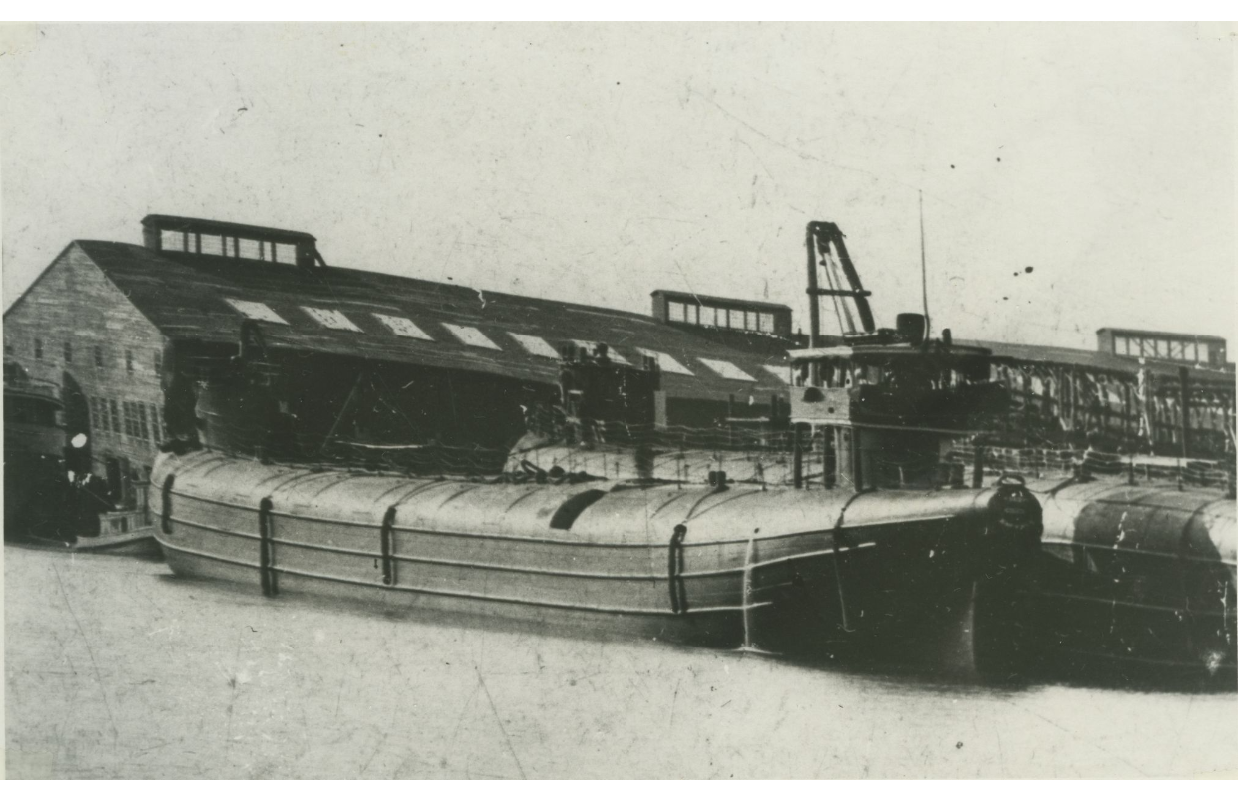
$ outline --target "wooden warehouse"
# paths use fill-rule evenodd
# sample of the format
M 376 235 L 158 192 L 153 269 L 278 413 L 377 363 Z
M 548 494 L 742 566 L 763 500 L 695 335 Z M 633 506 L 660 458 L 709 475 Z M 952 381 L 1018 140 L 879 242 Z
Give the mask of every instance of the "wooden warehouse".
M 777 395 L 784 409 L 790 387 L 784 339 L 768 335 L 726 338 L 724 332 L 673 326 L 639 314 L 472 289 L 468 287 L 325 265 L 308 233 L 153 214 L 143 220 L 144 245 L 80 240 L 71 243 L 4 315 L 6 357 L 25 366 L 34 377 L 61 384 L 65 396 L 67 436 L 85 433 L 96 474 L 110 476 L 118 502 L 132 502 L 166 425 L 160 379 L 164 352 L 179 344 L 200 354 L 235 352 L 243 321 L 256 321 L 272 351 L 315 355 L 314 381 L 305 391 L 346 402 L 358 361 L 400 366 L 386 381 L 419 382 L 423 396 L 440 397 L 443 411 L 423 421 L 449 438 L 451 420 L 506 413 L 557 387 L 561 349 L 566 345 L 590 349 L 606 342 L 612 360 L 635 365 L 651 358 L 661 373 L 659 425 L 712 426 L 738 408 L 751 417 L 767 413 Z M 499 448 L 520 420 L 497 419 L 494 437 L 475 430 L 455 432 Z
M 106 478 L 116 505 L 141 509 L 144 476 L 169 425 L 160 379 L 174 353 L 210 360 L 235 354 L 243 322 L 255 322 L 270 350 L 301 359 L 301 393 L 317 401 L 313 413 L 339 416 L 343 408 L 384 402 L 366 391 L 407 396 L 405 429 L 370 431 L 404 442 L 431 438 L 502 450 L 523 430 L 522 411 L 556 392 L 562 348 L 609 346 L 609 358 L 622 364 L 656 363 L 660 374 L 656 424 L 713 429 L 746 416 L 759 424 L 787 406 L 794 384 L 785 350 L 798 344 L 786 306 L 657 290 L 651 316 L 326 265 L 308 233 L 155 214 L 143 219 L 143 245 L 83 240 L 72 242 L 4 315 L 5 353 L 33 377 L 62 387 L 67 437 L 85 434 L 84 453 L 96 474 Z M 1078 447 L 1088 432 L 1099 430 L 1124 449 L 1149 446 L 1158 453 L 1216 458 L 1232 452 L 1234 373 L 1223 366 L 1146 361 L 1107 352 L 988 342 L 1000 367 L 996 376 L 1013 390 L 1019 429 L 1039 431 L 1044 443 Z M 382 365 L 383 374 L 365 374 L 365 364 Z M 319 422 L 335 430 L 340 419 Z M 485 418 L 486 431 L 470 422 Z

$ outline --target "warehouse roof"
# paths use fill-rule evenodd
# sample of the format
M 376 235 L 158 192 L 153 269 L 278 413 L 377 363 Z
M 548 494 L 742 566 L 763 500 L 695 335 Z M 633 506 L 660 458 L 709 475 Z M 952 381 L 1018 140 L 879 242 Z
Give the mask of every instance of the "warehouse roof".
M 587 347 L 605 341 L 617 361 L 637 364 L 645 354 L 658 359 L 668 397 L 724 400 L 728 395 L 759 396 L 788 391 L 786 356 L 734 348 L 699 333 L 663 325 L 649 317 L 633 313 L 487 291 L 394 275 L 335 267 L 326 269 L 173 251 L 156 252 L 138 245 L 82 240 L 75 242 L 166 337 L 236 342 L 243 319 L 258 319 L 269 345 L 437 367 L 469 369 L 539 382 L 558 382 L 559 347 L 567 342 Z
M 1097 330 L 1097 334 L 1113 333 L 1119 335 L 1131 335 L 1186 340 L 1191 339 L 1225 343 L 1225 338 L 1220 336 L 1199 334 L 1181 333 L 1114 327 L 1104 327 Z
M 962 344 L 983 347 L 991 350 L 994 359 L 1006 362 L 1044 362 L 1067 366 L 1075 366 L 1118 373 L 1132 374 L 1142 367 L 1157 377 L 1176 378 L 1180 367 L 1186 365 L 1191 380 L 1206 383 L 1234 383 L 1235 377 L 1232 372 L 1211 368 L 1153 360 L 1119 356 L 1108 352 L 1041 345 L 974 340 L 955 340 Z

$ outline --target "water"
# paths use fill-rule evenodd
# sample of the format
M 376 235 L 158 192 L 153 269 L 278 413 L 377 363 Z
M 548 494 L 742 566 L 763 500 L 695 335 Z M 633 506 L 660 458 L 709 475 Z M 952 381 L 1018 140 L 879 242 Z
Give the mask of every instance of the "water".
M 43 551 L 5 547 L 7 767 L 9 777 L 136 778 L 792 777 L 813 778 L 942 778 L 1186 776 L 1238 771 L 1238 697 L 1231 692 L 1137 691 L 1120 687 L 1054 685 L 990 686 L 834 665 L 794 664 L 755 655 L 675 647 L 653 642 L 607 641 L 456 625 L 302 597 L 265 600 L 254 590 L 177 579 L 159 562 Z

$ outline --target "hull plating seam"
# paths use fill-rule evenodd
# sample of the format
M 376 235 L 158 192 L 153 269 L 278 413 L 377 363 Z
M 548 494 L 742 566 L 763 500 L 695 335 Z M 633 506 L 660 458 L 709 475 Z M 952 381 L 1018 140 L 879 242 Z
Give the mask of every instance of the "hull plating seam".
M 529 543 L 612 548 L 645 548 L 660 549 L 666 546 L 662 543 L 600 542 L 533 537 L 519 537 L 445 530 L 434 530 L 394 525 L 393 531 Z M 271 510 L 272 517 L 323 523 L 355 528 L 376 529 L 380 523 L 336 519 Z M 840 529 L 844 532 L 896 524 L 900 526 L 954 520 L 957 515 L 938 515 L 929 517 L 846 524 Z M 193 501 L 257 513 L 257 507 L 200 497 L 173 490 L 173 496 Z M 803 535 L 820 534 L 834 534 L 835 528 L 824 528 L 808 531 L 799 531 L 759 537 L 762 542 Z M 744 544 L 749 542 L 749 538 L 731 540 L 684 542 L 683 548 Z
M 666 575 L 570 572 L 452 560 L 424 558 L 393 553 L 390 557 L 397 562 L 415 563 L 563 577 L 611 580 L 645 580 L 654 582 L 667 580 Z M 876 542 L 867 542 L 836 551 L 833 548 L 791 555 L 731 568 L 685 572 L 677 576 L 684 578 L 711 577 L 743 573 L 747 570 L 758 570 L 765 567 L 811 558 L 844 555 L 851 551 L 876 546 Z M 380 553 L 286 539 L 272 538 L 271 543 L 276 545 L 371 558 L 382 558 Z M 259 535 L 228 530 L 172 517 L 173 522 L 188 527 L 255 541 L 262 541 Z
M 1126 548 L 1087 542 L 1079 542 L 1061 539 L 1047 539 L 1042 542 L 1042 547 L 1058 547 L 1062 548 L 1079 547 L 1100 550 L 1112 553 L 1152 556 L 1226 566 L 1232 568 L 1238 566 L 1238 562 L 1229 561 L 1225 559 L 1211 558 L 1148 550 L 1141 550 L 1134 548 Z
M 746 605 L 690 608 L 678 614 L 669 611 L 567 604 L 524 599 L 394 585 L 388 586 L 378 583 L 368 583 L 334 576 L 274 566 L 272 570 L 277 573 L 285 574 L 388 591 L 395 591 L 481 601 L 613 614 L 677 617 L 722 613 L 740 613 L 749 610 L 771 606 L 772 601 L 763 601 Z M 160 540 L 160 546 L 185 555 L 239 566 L 258 571 L 260 566 L 247 562 L 178 546 Z
M 1036 597 L 1047 597 L 1096 603 L 1113 606 L 1120 606 L 1160 612 L 1189 615 L 1193 617 L 1225 617 L 1225 611 L 1192 611 L 1186 608 L 1170 607 L 1084 595 L 1048 592 L 1033 592 Z

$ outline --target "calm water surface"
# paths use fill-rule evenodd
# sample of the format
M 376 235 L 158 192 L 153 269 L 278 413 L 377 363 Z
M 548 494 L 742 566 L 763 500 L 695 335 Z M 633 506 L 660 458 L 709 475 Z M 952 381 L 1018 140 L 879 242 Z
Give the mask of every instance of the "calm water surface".
M 998 687 L 832 665 L 793 664 L 755 655 L 675 647 L 653 642 L 611 641 L 457 625 L 303 597 L 264 600 L 255 590 L 174 579 L 163 563 L 110 556 L 81 556 L 6 546 L 5 561 L 7 768 L 9 777 L 329 778 L 922 777 L 940 778 L 1185 776 L 1238 771 L 1238 695 L 1038 682 Z

